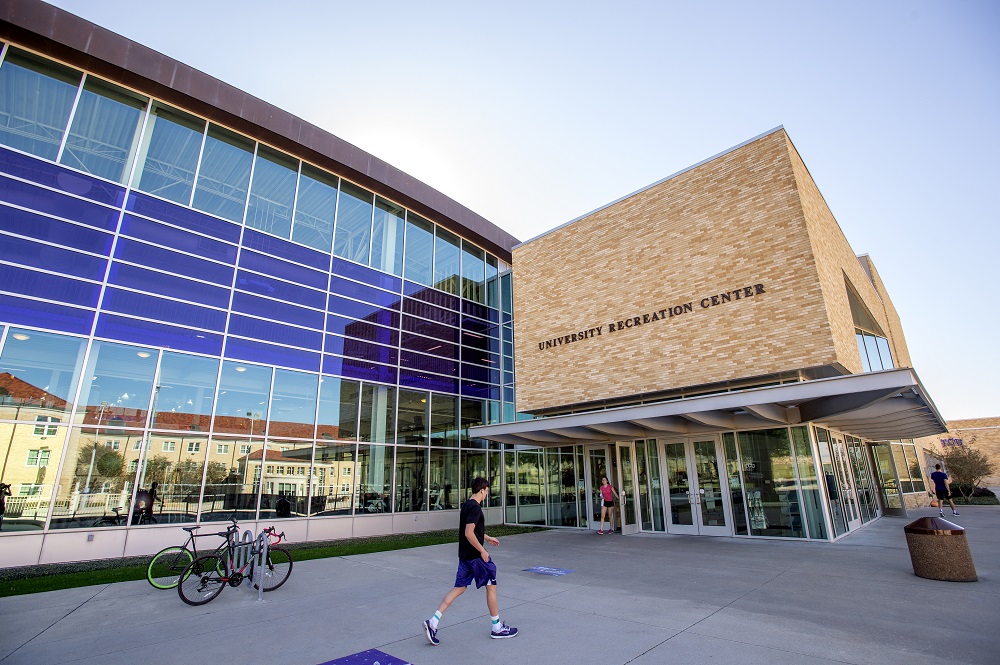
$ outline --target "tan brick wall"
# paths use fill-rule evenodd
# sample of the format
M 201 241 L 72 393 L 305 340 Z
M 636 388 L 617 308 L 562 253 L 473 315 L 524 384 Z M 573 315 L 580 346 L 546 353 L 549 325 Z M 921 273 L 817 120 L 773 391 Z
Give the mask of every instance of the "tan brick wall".
M 864 300 L 877 304 L 878 296 L 782 129 L 778 130 L 514 249 L 513 259 L 519 411 L 531 411 L 839 363 L 857 372 L 861 369 L 843 277 L 847 272 Z M 702 299 L 750 286 L 753 296 L 702 308 Z M 667 307 L 691 305 L 690 312 L 654 321 Z M 639 325 L 609 333 L 609 324 L 640 317 Z M 562 338 L 563 344 L 541 350 L 538 344 Z M 874 315 L 885 319 L 884 309 L 870 305 Z M 763 294 L 752 288 L 762 283 Z
M 968 443 L 975 437 L 974 447 L 986 453 L 997 466 L 997 472 L 992 476 L 984 480 L 982 484 L 988 487 L 1000 487 L 1000 417 L 956 420 L 947 421 L 948 433 L 915 439 L 919 451 L 924 448 L 940 453 L 943 449 L 940 439 L 959 438 Z

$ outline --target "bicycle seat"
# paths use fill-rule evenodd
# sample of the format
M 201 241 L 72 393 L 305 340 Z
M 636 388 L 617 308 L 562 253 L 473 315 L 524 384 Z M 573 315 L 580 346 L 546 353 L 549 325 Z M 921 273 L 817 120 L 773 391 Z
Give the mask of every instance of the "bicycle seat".
M 182 529 L 190 533 L 192 533 L 196 530 L 200 528 L 200 526 L 194 526 L 190 527 L 182 527 Z

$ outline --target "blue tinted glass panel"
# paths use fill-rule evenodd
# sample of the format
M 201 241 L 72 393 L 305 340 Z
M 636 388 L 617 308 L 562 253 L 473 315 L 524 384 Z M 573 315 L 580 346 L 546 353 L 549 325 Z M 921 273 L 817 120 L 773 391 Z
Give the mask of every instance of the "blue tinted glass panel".
M 459 284 L 461 259 L 460 246 L 460 239 L 455 235 L 438 226 L 435 230 L 434 286 L 453 295 L 460 295 L 460 288 Z
M 96 336 L 118 340 L 212 355 L 220 355 L 222 346 L 222 335 L 193 330 L 180 326 L 139 320 L 112 314 L 102 313 L 98 321 Z
M 258 342 L 231 337 L 227 342 L 225 357 L 311 371 L 318 371 L 320 363 L 320 354 L 284 347 L 262 342 Z
M 90 202 L 67 196 L 26 183 L 19 182 L 3 177 L 0 181 L 0 200 L 91 226 L 109 230 L 116 230 L 119 216 L 119 212 Z
M 140 190 L 185 205 L 190 203 L 198 157 L 202 147 L 205 122 L 173 109 L 157 105 L 150 114 L 142 152 L 145 156 L 138 179 Z
M 459 315 L 453 311 L 447 310 L 417 300 L 413 300 L 406 298 L 403 304 L 403 312 L 409 314 L 453 326 L 459 326 Z
M 461 395 L 483 399 L 500 400 L 500 388 L 486 384 L 476 383 L 468 381 L 462 381 L 461 388 Z
M 408 351 L 401 351 L 399 363 L 403 367 L 407 367 L 411 369 L 430 372 L 452 376 L 459 376 L 459 362 L 448 360 L 433 356 L 416 353 Z
M 21 210 L 0 206 L 0 230 L 63 245 L 81 251 L 86 251 L 106 255 L 110 253 L 113 238 L 111 234 L 89 228 L 83 227 Z M 6 253 L 0 248 L 0 255 Z
M 370 343 L 351 338 L 343 338 L 332 335 L 327 335 L 327 342 L 326 351 L 353 358 L 388 364 L 398 364 L 398 349 Z
M 502 323 L 507 324 L 511 323 L 512 321 L 512 316 L 510 313 L 502 312 L 501 315 L 501 319 Z
M 312 310 L 243 293 L 234 293 L 232 307 L 233 311 L 280 321 L 284 321 L 298 325 L 319 329 L 323 328 L 324 312 Z
M 406 282 L 404 288 L 404 294 L 413 298 L 441 307 L 455 311 L 459 311 L 461 306 L 461 299 L 433 288 L 429 288 L 408 282 Z
M 211 124 L 206 138 L 193 203 L 194 208 L 237 222 L 242 221 L 247 198 L 247 192 L 253 157 L 253 142 L 243 137 Z
M 346 299 L 335 295 L 330 295 L 328 305 L 328 310 L 333 313 L 364 320 L 370 323 L 377 323 L 383 325 L 392 325 L 394 312 L 386 309 L 369 304 Z
M 0 264 L 0 289 L 9 292 L 49 299 L 82 306 L 96 307 L 100 289 L 100 284 L 84 282 L 74 279 L 57 276 L 17 267 Z
M 399 385 L 407 387 L 456 394 L 459 392 L 459 381 L 456 379 L 451 379 L 447 377 L 428 374 L 404 368 L 401 368 L 399 372 Z
M 459 360 L 459 346 L 436 339 L 418 336 L 407 333 L 402 334 L 401 344 L 403 348 L 418 351 L 456 360 Z
M 486 335 L 495 337 L 499 337 L 499 326 L 475 318 L 464 316 L 462 319 L 462 326 L 463 330 L 482 335 Z
M 241 253 L 239 265 L 250 270 L 275 276 L 290 282 L 302 284 L 326 291 L 329 277 L 327 273 L 292 264 L 282 260 L 261 254 L 253 251 L 246 250 Z
M 326 273 L 330 267 L 330 256 L 303 246 L 249 229 L 244 233 L 243 246 L 260 251 L 266 254 L 306 265 Z
M 195 305 L 182 303 L 175 300 L 131 292 L 109 287 L 106 292 L 103 302 L 103 309 L 119 313 L 222 332 L 225 328 L 226 313 Z
M 433 253 L 434 245 L 433 224 L 411 212 L 407 214 L 406 233 L 406 247 L 404 267 L 404 278 L 422 285 L 429 286 L 433 283 Z
M 865 346 L 864 337 L 863 333 L 859 332 L 856 332 L 856 339 L 863 370 L 864 372 L 868 372 L 872 371 Z
M 297 160 L 264 146 L 260 146 L 255 163 L 245 223 L 248 226 L 282 238 L 289 238 L 291 234 L 292 209 L 294 201 L 298 167 Z
M 113 261 L 109 276 L 109 284 L 127 287 L 169 297 L 197 302 L 203 304 L 223 308 L 228 308 L 230 293 L 229 289 L 202 283 Z
M 72 333 L 89 334 L 93 321 L 94 312 L 90 310 L 76 309 L 71 307 L 36 301 L 20 296 L 10 296 L 0 294 L 0 319 L 13 324 L 41 327 Z
M 116 247 L 115 258 L 161 269 L 183 275 L 195 276 L 201 279 L 229 287 L 232 283 L 234 269 L 232 267 L 189 256 L 182 255 L 167 249 L 163 249 L 121 237 Z
M 334 255 L 368 265 L 369 259 L 374 194 L 362 188 L 344 181 L 341 185 L 334 239 Z
M 476 381 L 500 384 L 500 374 L 499 370 L 465 363 L 462 363 L 461 370 L 461 378 Z
M 236 288 L 258 294 L 267 296 L 310 307 L 321 309 L 325 308 L 326 296 L 324 292 L 293 284 L 269 276 L 252 273 L 242 270 L 237 270 Z
M 503 393 L 504 401 L 509 403 L 513 403 L 515 399 L 515 390 L 511 387 L 503 387 Z
M 466 331 L 462 331 L 462 344 L 469 347 L 482 351 L 491 351 L 495 353 L 499 353 L 499 349 L 500 343 L 498 339 L 477 334 Z
M 10 48 L 0 69 L 0 142 L 20 150 L 40 156 L 50 160 L 55 160 L 71 111 L 81 77 L 80 73 L 52 62 Z
M 513 346 L 511 342 L 504 341 L 502 344 L 502 352 L 505 356 L 512 357 L 513 355 Z
M 60 161 L 68 166 L 117 182 L 123 182 L 127 175 L 131 159 L 134 141 L 148 99 L 89 76 L 79 99 L 72 123 Z
M 398 275 L 402 275 L 403 257 L 403 243 L 405 210 L 401 207 L 383 199 L 376 197 L 372 237 L 371 266 L 382 271 Z
M 477 303 L 485 303 L 485 252 L 481 249 L 464 240 L 462 240 L 462 297 Z
M 412 332 L 454 343 L 459 343 L 460 332 L 458 329 L 406 315 L 402 316 L 402 330 Z
M 322 340 L 322 333 L 259 319 L 240 315 L 234 313 L 231 317 L 229 325 L 229 334 L 254 338 L 260 340 L 301 347 L 306 349 L 319 351 Z
M 499 310 L 500 306 L 499 295 L 499 287 L 498 262 L 497 258 L 489 254 L 486 254 L 486 305 L 495 310 Z
M 512 313 L 512 307 L 511 272 L 508 272 L 500 276 L 501 288 L 501 310 L 503 313 L 510 314 Z
M 295 209 L 295 217 L 292 233 L 293 240 L 328 253 L 332 250 L 332 241 L 337 199 L 337 178 L 308 164 L 303 164 L 299 180 L 297 199 Z
M 867 352 L 868 358 L 872 371 L 879 371 L 883 369 L 878 352 L 877 343 L 875 337 L 868 333 L 864 333 L 864 341 Z
M 483 305 L 466 300 L 462 300 L 462 310 L 464 314 L 482 319 L 486 319 L 495 323 L 499 323 L 499 312 L 490 309 Z
M 339 373 L 346 377 L 370 381 L 375 381 L 387 383 L 396 383 L 397 368 L 355 359 L 344 358 L 337 362 L 330 362 L 330 368 L 340 365 Z M 326 359 L 334 358 L 334 356 L 326 356 L 324 362 L 324 371 L 326 371 Z
M 514 377 L 513 372 L 509 371 L 505 371 L 501 374 L 503 374 L 503 385 L 511 385 L 514 381 Z
M 177 226 L 191 230 L 220 240 L 236 243 L 240 241 L 241 226 L 212 217 L 187 208 L 183 208 L 167 202 L 132 192 L 129 197 L 126 209 L 139 214 Z
M 107 182 L 86 176 L 60 166 L 5 149 L 0 148 L 0 171 L 69 193 L 77 195 L 99 202 L 120 207 L 124 197 L 124 189 Z
M 327 322 L 327 331 L 330 332 L 393 346 L 398 345 L 399 333 L 395 330 L 365 322 L 334 315 L 328 315 Z
M 337 277 L 332 277 L 329 289 L 330 293 L 379 305 L 393 309 L 398 309 L 400 296 L 395 294 Z
M 881 362 L 883 369 L 892 369 L 894 366 L 888 342 L 886 338 L 882 337 L 877 337 L 876 339 Z
M 137 239 L 144 240 L 186 253 L 193 254 L 226 263 L 235 264 L 237 248 L 233 245 L 195 234 L 142 218 L 125 214 L 120 233 Z
M 334 274 L 382 288 L 397 294 L 400 290 L 402 280 L 393 276 L 373 269 L 336 258 L 334 258 L 332 268 Z
M 40 244 L 36 242 L 12 237 L 5 234 L 0 234 L 0 257 L 6 260 L 28 266 L 94 280 L 103 281 L 108 259 L 90 256 L 64 249 Z
M 462 353 L 462 360 L 466 362 L 489 367 L 499 368 L 500 358 L 498 355 L 493 355 L 480 350 L 464 347 Z

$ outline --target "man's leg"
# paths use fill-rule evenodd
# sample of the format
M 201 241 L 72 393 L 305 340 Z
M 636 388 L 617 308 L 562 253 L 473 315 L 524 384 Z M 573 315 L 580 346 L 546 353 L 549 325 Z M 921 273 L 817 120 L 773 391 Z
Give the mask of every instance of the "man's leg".
M 487 604 L 491 617 L 498 616 L 499 612 L 497 594 L 495 585 L 490 584 L 486 586 Z
M 465 592 L 467 587 L 455 587 L 445 595 L 437 611 L 442 615 L 454 601 L 456 599 Z

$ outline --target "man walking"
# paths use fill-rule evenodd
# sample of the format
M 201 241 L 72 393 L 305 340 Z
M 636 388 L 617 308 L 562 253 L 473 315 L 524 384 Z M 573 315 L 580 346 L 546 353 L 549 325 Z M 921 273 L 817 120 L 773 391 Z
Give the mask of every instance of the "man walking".
M 950 477 L 943 471 L 940 463 L 935 465 L 935 472 L 931 473 L 931 478 L 934 483 L 936 496 L 938 502 L 939 512 L 940 516 L 944 517 L 943 506 L 946 499 L 950 505 L 954 516 L 958 516 L 959 514 L 951 497 L 952 493 L 950 489 Z
M 490 636 L 494 639 L 516 637 L 518 628 L 511 627 L 500 621 L 496 588 L 496 568 L 484 546 L 486 542 L 499 547 L 499 540 L 486 534 L 484 528 L 485 520 L 481 505 L 486 498 L 489 486 L 485 478 L 477 477 L 471 483 L 472 497 L 463 504 L 460 514 L 459 537 L 459 561 L 454 588 L 446 594 L 434 615 L 423 622 L 426 639 L 433 645 L 439 645 L 438 626 L 443 614 L 455 599 L 464 593 L 471 582 L 475 581 L 477 589 L 486 586 L 487 604 L 492 623 Z

